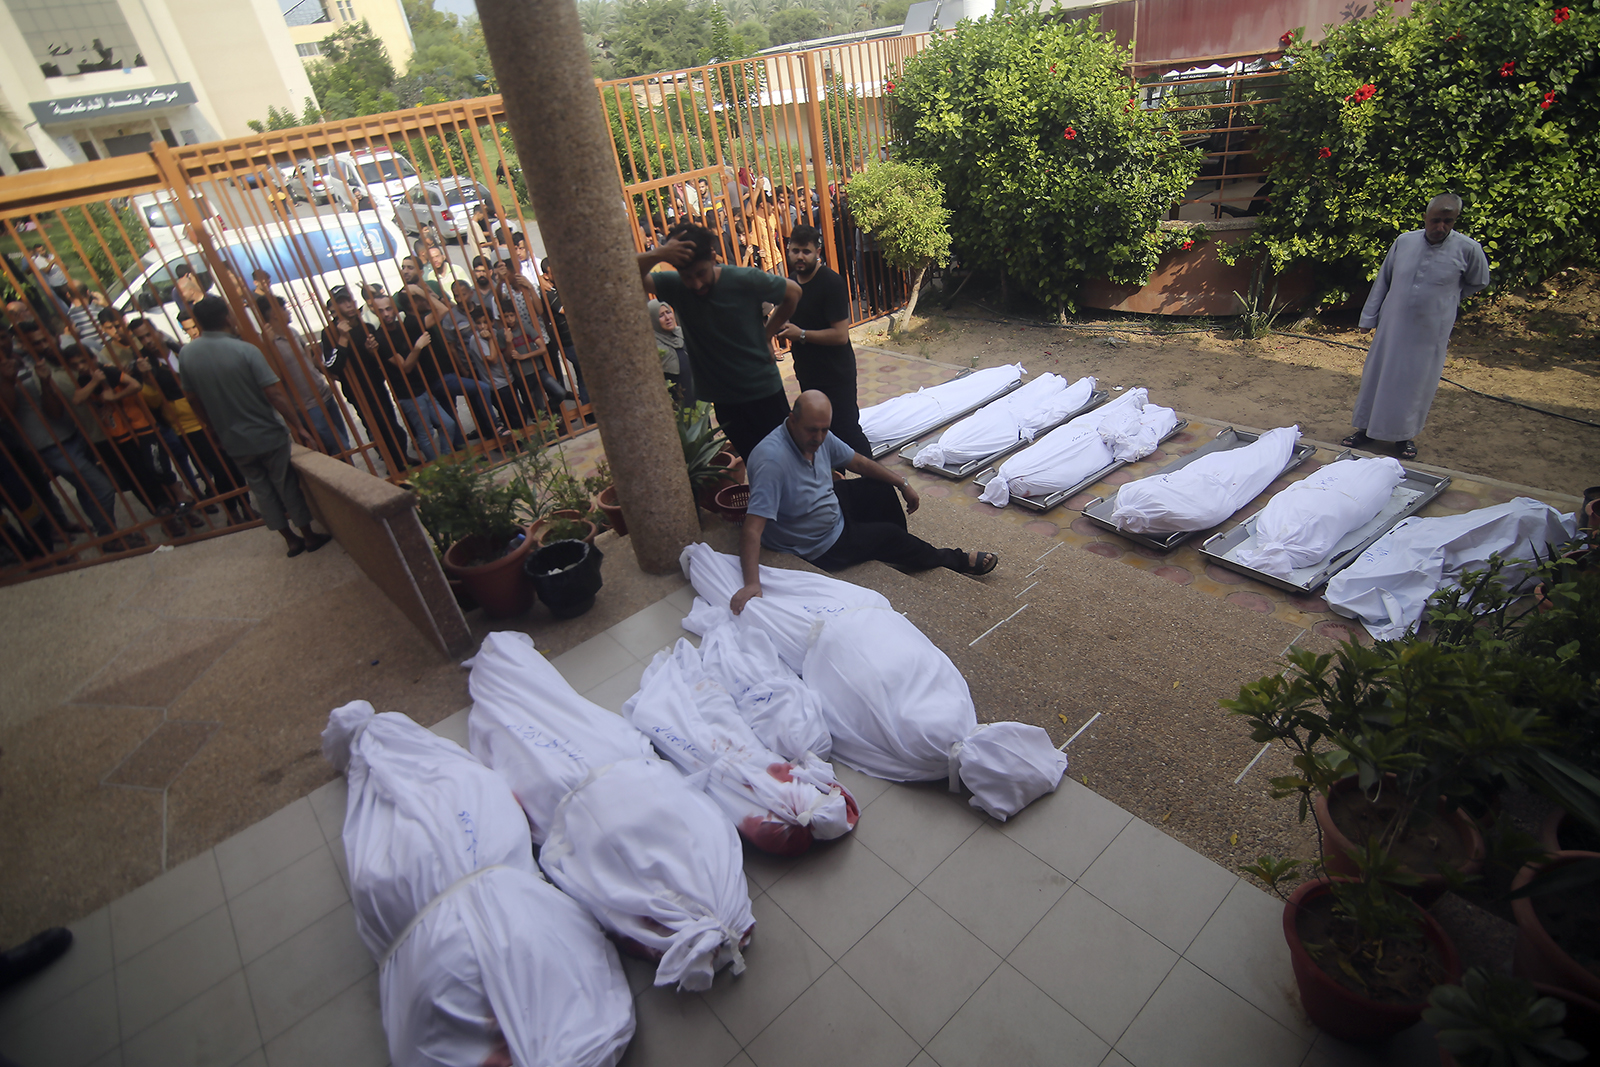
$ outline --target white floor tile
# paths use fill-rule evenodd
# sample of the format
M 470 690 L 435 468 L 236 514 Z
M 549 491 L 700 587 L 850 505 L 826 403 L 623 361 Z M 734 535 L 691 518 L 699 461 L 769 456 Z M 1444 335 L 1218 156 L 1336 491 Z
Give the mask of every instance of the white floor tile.
M 803 857 L 778 857 L 755 848 L 741 837 L 741 843 L 744 856 L 744 868 L 747 878 L 763 891 L 794 868 L 802 861 Z M 836 846 L 824 844 L 822 848 L 831 848 Z
M 1132 820 L 1133 816 L 1068 776 L 1053 794 L 1036 801 L 1025 810 L 1001 825 L 1002 832 L 1069 878 L 1077 879 Z
M 573 689 L 581 693 L 591 689 L 636 661 L 635 657 L 608 633 L 602 633 L 550 660 Z
M 93 1062 L 89 1067 L 123 1067 L 123 1057 L 120 1045 Z
M 725 970 L 718 974 L 711 990 L 701 994 L 706 1004 L 741 1045 L 751 1041 L 833 964 L 830 958 L 769 898 L 762 896 L 754 899 L 752 907 L 758 926 L 744 956 L 748 966 L 744 974 L 735 977 Z
M 1132 821 L 1080 878 L 1079 884 L 1174 950 L 1183 953 L 1215 911 L 1239 877 L 1145 822 Z
M 123 1047 L 124 1067 L 230 1067 L 260 1048 L 260 1040 L 247 987 L 242 972 L 234 972 L 220 983 L 126 1042 Z
M 607 632 L 634 657 L 647 660 L 658 650 L 675 642 L 681 637 L 689 636 L 680 625 L 685 613 L 676 606 L 663 600 L 643 609 L 626 619 L 612 626 Z
M 636 1033 L 620 1063 L 620 1067 L 698 1067 L 709 1064 L 725 1064 L 740 1052 L 739 1046 L 698 995 L 679 993 L 667 988 L 652 987 L 639 995 L 636 1001 Z
M 1188 960 L 1286 1027 L 1310 1038 L 1315 1030 L 1301 1007 L 1282 924 L 1285 903 L 1239 879 L 1185 954 Z
M 341 775 L 312 792 L 307 798 L 326 840 L 331 841 L 341 840 L 348 799 L 348 784 L 346 779 Z
M 389 1053 L 381 1019 L 377 975 L 374 971 L 324 1004 L 289 1030 L 268 1042 L 266 1052 L 268 1067 L 382 1067 L 389 1063 Z
M 365 975 L 375 971 L 375 963 L 355 932 L 353 907 L 346 903 L 254 961 L 245 971 L 262 1036 L 269 1043 L 320 1008 Z
M 1421 1022 L 1385 1041 L 1359 1045 L 1340 1041 L 1323 1032 L 1317 1031 L 1311 1048 L 1303 1062 L 1303 1067 L 1412 1067 L 1417 1064 L 1430 1064 L 1437 1058 L 1435 1030 L 1426 1023 Z
M 21 1017 L 0 1030 L 0 1050 L 24 1067 L 85 1067 L 110 1054 L 117 1048 L 119 1040 L 118 1009 L 114 975 L 107 972 L 36 1012 Z
M 268 1063 L 264 1049 L 258 1049 L 235 1064 L 234 1067 L 268 1067 Z
M 20 984 L 6 988 L 0 995 L 0 1034 L 16 1021 L 55 1002 L 112 969 L 113 959 L 109 908 L 102 908 L 67 927 L 73 932 L 73 943 L 64 956 L 40 973 Z
M 308 800 L 302 798 L 216 846 L 215 851 L 224 887 L 230 899 L 287 867 L 325 842 L 326 838 Z
M 1103 1059 L 1109 1046 L 1008 964 L 1002 964 L 927 1046 L 940 1067 L 1093 1067 Z
M 1301 1062 L 1312 1041 L 1288 1030 L 1185 960 L 1180 960 L 1115 1046 L 1121 1054 L 1138 1067 L 1183 1063 L 1195 1067 L 1283 1067 Z
M 691 611 L 696 594 L 692 585 L 686 584 L 667 596 L 663 602 L 674 606 L 680 613 L 680 618 Z
M 122 1035 L 126 1038 L 137 1034 L 238 970 L 241 964 L 227 907 L 219 907 L 160 941 L 138 955 L 118 965 L 116 972 Z
M 350 899 L 330 849 L 325 845 L 230 900 L 229 906 L 242 960 L 247 964 L 307 927 Z
M 469 748 L 468 729 L 468 716 L 469 708 L 463 708 L 430 727 L 430 731 L 439 736 L 454 742 L 464 749 Z
M 1100 1067 L 1135 1067 L 1127 1059 L 1114 1049 L 1107 1054 L 1105 1059 L 1101 1063 Z
M 969 807 L 960 796 L 950 794 L 944 784 L 893 785 L 876 799 L 868 810 L 861 814 L 854 836 L 914 885 L 925 878 L 965 841 L 983 823 L 983 816 Z
M 1167 975 L 1177 958 L 1175 953 L 1079 887 L 1074 887 L 1056 904 L 1008 958 L 1008 962 L 1109 1044 L 1114 1043 Z
M 932 900 L 1001 956 L 1007 956 L 1070 887 L 1070 880 L 990 825 L 983 825 L 918 886 Z
M 840 965 L 919 1045 L 928 1043 L 1000 964 L 1000 958 L 920 892 L 914 890 L 868 933 L 840 960 Z
M 855 799 L 859 810 L 863 811 L 893 784 L 887 781 L 867 775 L 848 766 L 835 759 L 832 763 L 837 779 Z
M 208 850 L 111 903 L 109 907 L 114 957 L 119 962 L 127 960 L 172 933 L 222 905 L 226 898 L 213 850 Z
M 756 1039 L 745 1050 L 758 1067 L 815 1067 L 819 1064 L 846 1065 L 853 1067 L 904 1067 L 918 1052 L 917 1044 L 838 966 L 829 970 Z
M 912 890 L 913 886 L 867 848 L 851 840 L 849 835 L 823 849 L 815 848 L 790 872 L 769 887 L 767 893 L 796 923 L 834 959 L 838 959 Z
M 624 703 L 638 692 L 642 675 L 648 663 L 640 661 L 634 662 L 583 694 L 589 700 L 607 710 L 620 714 Z

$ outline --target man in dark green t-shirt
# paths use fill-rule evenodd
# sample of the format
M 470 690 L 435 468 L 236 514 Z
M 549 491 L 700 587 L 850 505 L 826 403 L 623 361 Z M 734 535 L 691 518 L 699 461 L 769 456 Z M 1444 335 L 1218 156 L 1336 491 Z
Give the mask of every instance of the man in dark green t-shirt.
M 739 454 L 747 459 L 753 448 L 788 417 L 789 409 L 771 345 L 772 338 L 783 328 L 803 295 L 798 283 L 760 270 L 719 264 L 713 252 L 713 235 L 703 227 L 687 223 L 670 230 L 664 243 L 637 257 L 645 292 L 672 306 L 682 326 L 698 395 L 712 402 L 718 422 Z M 679 268 L 675 271 L 652 271 L 662 262 Z M 762 304 L 776 305 L 763 322 Z

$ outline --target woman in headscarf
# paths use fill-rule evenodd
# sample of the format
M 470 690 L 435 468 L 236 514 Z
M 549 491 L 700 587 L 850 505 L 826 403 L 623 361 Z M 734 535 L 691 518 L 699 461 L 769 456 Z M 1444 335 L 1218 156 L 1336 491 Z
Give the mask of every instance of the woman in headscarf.
M 690 407 L 695 401 L 693 379 L 682 327 L 677 322 L 672 305 L 653 299 L 648 302 L 648 311 L 660 354 L 663 374 L 678 407 Z

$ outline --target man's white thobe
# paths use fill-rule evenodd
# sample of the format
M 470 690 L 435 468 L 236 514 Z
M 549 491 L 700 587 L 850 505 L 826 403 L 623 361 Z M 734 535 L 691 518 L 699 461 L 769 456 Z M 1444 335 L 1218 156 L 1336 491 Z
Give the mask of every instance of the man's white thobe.
M 1490 283 L 1489 264 L 1479 243 L 1455 231 L 1438 245 L 1430 245 L 1421 229 L 1402 234 L 1390 248 L 1359 319 L 1361 328 L 1377 327 L 1364 367 L 1352 424 L 1380 441 L 1410 441 L 1423 428 L 1445 364 L 1448 339 L 1461 302 Z

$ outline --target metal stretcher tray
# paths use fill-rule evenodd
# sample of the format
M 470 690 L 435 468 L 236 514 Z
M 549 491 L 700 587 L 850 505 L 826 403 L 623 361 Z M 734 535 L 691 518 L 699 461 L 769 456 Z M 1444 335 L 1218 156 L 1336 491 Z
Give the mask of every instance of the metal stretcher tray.
M 930 465 L 919 469 L 935 473 L 952 480 L 961 480 L 1032 442 L 1019 440 L 1009 446 L 988 456 L 953 467 L 941 465 Z M 1075 418 L 1088 412 L 1106 401 L 1109 396 L 1109 390 L 1095 390 L 1082 406 L 1035 433 L 1035 439 Z M 919 440 L 907 445 L 900 450 L 900 456 L 908 461 L 914 461 L 915 455 L 925 446 L 925 442 Z
M 1179 531 L 1159 536 L 1122 530 L 1112 521 L 1111 516 L 1116 506 L 1119 490 L 1109 497 L 1091 501 L 1082 514 L 1093 523 L 1124 538 L 1162 552 L 1172 551 L 1199 531 Z M 1174 472 L 1205 456 L 1246 446 L 1259 440 L 1260 435 L 1228 427 L 1221 430 L 1212 441 L 1154 472 L 1151 476 Z M 1292 470 L 1316 452 L 1316 446 L 1302 443 L 1296 445 L 1287 462 L 1277 476 Z
M 1024 508 L 1045 513 L 1101 481 L 1110 474 L 1128 465 L 1130 461 L 1115 461 L 1070 488 L 1035 497 L 1014 493 L 1010 497 L 1012 503 Z M 991 468 L 981 472 L 974 480 L 979 486 L 986 487 L 998 474 L 998 468 Z M 1187 427 L 1187 420 L 1179 419 L 1173 428 L 1159 440 L 1163 443 Z
M 1022 386 L 1021 376 L 1005 389 L 985 399 L 970 405 L 935 424 L 912 434 L 878 444 L 872 444 L 871 458 L 879 459 L 935 431 L 943 428 Z M 968 369 L 963 371 L 950 381 L 956 381 L 971 374 L 972 370 Z
M 1292 570 L 1286 580 L 1237 562 L 1237 555 L 1255 546 L 1255 516 L 1230 530 L 1209 537 L 1198 550 L 1203 558 L 1247 575 L 1267 585 L 1295 594 L 1308 595 L 1323 585 L 1338 571 L 1352 562 L 1378 539 L 1403 520 L 1413 515 L 1446 490 L 1451 483 L 1451 477 L 1427 474 L 1405 468 L 1406 476 L 1394 490 L 1389 500 L 1375 517 L 1340 540 L 1329 557 L 1317 564 Z M 1353 453 L 1347 450 L 1335 460 L 1349 459 Z

